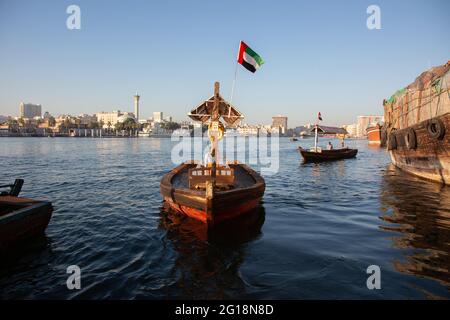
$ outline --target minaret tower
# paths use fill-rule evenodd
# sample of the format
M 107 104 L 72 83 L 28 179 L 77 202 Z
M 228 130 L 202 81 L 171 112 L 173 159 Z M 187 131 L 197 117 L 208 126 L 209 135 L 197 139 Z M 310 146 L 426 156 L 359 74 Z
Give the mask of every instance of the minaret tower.
M 137 123 L 138 121 L 139 123 L 139 101 L 140 97 L 136 91 L 136 95 L 134 95 L 134 111 Z

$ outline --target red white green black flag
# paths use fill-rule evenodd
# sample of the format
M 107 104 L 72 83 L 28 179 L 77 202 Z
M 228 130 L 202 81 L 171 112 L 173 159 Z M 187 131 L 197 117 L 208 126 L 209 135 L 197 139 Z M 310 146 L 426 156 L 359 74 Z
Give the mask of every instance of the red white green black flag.
M 264 62 L 260 56 L 255 52 L 246 44 L 242 41 L 240 43 L 238 56 L 238 60 L 237 62 L 253 73 L 264 64 Z

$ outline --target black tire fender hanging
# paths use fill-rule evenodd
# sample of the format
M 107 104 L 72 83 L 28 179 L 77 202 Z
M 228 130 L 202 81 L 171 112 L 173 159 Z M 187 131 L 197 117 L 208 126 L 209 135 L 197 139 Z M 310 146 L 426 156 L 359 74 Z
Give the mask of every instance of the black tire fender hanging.
M 388 150 L 393 150 L 397 148 L 397 144 L 396 137 L 395 133 L 393 131 L 389 133 L 388 138 Z
M 413 128 L 407 128 L 404 135 L 404 141 L 407 148 L 407 149 L 411 150 L 416 148 L 417 146 L 417 141 L 415 132 Z
M 436 139 L 441 139 L 444 137 L 445 133 L 445 128 L 444 124 L 441 119 L 436 118 L 434 118 L 429 120 L 426 127 L 427 131 L 431 138 Z

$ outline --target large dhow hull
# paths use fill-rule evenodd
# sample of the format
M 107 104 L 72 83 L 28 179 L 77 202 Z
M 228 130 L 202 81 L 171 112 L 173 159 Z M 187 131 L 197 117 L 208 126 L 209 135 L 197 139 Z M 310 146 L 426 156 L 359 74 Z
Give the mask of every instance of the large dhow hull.
M 259 206 L 265 190 L 265 183 L 262 177 L 252 169 L 246 165 L 242 164 L 233 164 L 229 166 L 235 170 L 237 184 L 235 188 L 228 190 L 217 190 L 208 195 L 204 190 L 196 190 L 188 187 L 188 170 L 197 166 L 191 162 L 187 162 L 180 165 L 162 177 L 160 185 L 160 190 L 165 202 L 169 205 L 171 209 L 190 217 L 201 221 L 212 227 L 224 222 L 241 216 L 252 211 Z
M 399 91 L 388 100 L 384 102 L 385 120 L 382 135 L 382 144 L 386 145 L 390 155 L 392 163 L 399 168 L 407 172 L 429 180 L 446 184 L 450 184 L 450 95 L 449 89 L 450 83 L 449 61 L 447 64 L 433 68 L 421 74 L 414 83 Z
M 450 112 L 444 115 L 434 118 L 432 121 L 426 120 L 407 128 L 394 131 L 389 135 L 388 148 L 392 163 L 396 166 L 403 170 L 426 179 L 450 185 Z M 446 132 L 441 137 L 437 137 L 435 133 L 431 127 L 432 123 L 438 124 Z

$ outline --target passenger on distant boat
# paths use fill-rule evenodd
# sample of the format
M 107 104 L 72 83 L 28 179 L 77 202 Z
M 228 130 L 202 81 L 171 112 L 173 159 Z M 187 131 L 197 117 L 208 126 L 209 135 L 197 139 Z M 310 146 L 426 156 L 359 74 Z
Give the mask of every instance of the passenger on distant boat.
M 327 148 L 329 150 L 333 150 L 333 146 L 331 142 L 329 140 Z

